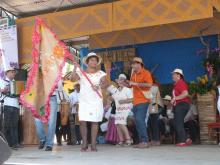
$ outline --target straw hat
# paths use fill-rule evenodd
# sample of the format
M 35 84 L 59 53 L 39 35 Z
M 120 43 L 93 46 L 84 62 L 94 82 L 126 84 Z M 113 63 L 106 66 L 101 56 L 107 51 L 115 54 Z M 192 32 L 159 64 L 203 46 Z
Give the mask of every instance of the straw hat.
M 137 62 L 143 64 L 143 62 L 142 58 L 138 57 L 134 57 L 133 60 L 133 62 Z
M 183 70 L 176 68 L 178 69 L 176 69 L 171 73 L 177 73 L 183 76 L 184 76 L 183 71 Z
M 171 101 L 172 100 L 171 96 L 167 95 L 162 99 L 164 100 Z
M 88 59 L 92 57 L 97 57 L 98 59 L 98 65 L 100 65 L 102 61 L 102 58 L 95 53 L 93 52 L 90 53 L 86 56 L 83 58 L 83 62 L 86 66 L 88 63 Z

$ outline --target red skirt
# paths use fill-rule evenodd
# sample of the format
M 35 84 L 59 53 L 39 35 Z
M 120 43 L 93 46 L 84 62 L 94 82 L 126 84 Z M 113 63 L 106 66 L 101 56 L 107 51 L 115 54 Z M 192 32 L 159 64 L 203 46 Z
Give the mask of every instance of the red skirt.
M 113 144 L 117 144 L 119 142 L 119 138 L 117 133 L 117 129 L 115 123 L 115 119 L 114 117 L 110 117 L 109 119 L 108 128 L 105 138 L 106 141 Z

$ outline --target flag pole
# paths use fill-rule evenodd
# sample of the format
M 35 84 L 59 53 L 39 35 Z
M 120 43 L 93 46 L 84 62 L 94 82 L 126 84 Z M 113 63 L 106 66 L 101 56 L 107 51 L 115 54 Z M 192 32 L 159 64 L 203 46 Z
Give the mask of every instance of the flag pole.
M 90 84 L 92 87 L 94 85 L 89 78 L 85 72 L 79 67 L 78 67 L 80 71 Z M 69 60 L 73 62 L 74 64 L 75 62 L 75 61 L 73 57 L 74 56 L 69 55 L 67 58 Z M 95 91 L 100 98 L 102 98 L 102 95 L 98 92 L 100 91 L 95 90 Z

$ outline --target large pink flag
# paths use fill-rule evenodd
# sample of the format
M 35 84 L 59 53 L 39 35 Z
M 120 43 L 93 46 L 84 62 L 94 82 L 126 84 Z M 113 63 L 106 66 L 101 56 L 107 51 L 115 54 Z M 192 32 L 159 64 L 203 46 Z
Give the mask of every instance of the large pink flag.
M 50 111 L 50 97 L 53 93 L 57 85 L 59 80 L 61 79 L 61 75 L 62 69 L 66 60 L 70 55 L 66 47 L 46 25 L 43 20 L 37 17 L 35 22 L 35 26 L 32 38 L 33 49 L 32 50 L 32 56 L 33 60 L 32 64 L 31 69 L 28 75 L 27 85 L 25 91 L 21 95 L 20 99 L 23 106 L 31 110 L 34 116 L 35 117 L 40 119 L 44 122 L 47 122 L 49 117 Z

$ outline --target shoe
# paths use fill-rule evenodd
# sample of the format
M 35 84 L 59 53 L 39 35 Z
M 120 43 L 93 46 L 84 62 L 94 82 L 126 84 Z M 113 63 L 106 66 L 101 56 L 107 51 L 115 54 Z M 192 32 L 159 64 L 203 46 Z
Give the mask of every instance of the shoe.
M 123 142 L 119 142 L 115 145 L 119 147 L 123 146 L 124 143 Z
M 73 145 L 75 144 L 71 142 L 67 142 L 67 145 Z
M 78 141 L 77 140 L 76 145 L 81 145 L 81 143 L 82 142 Z
M 151 144 L 153 146 L 160 146 L 161 145 L 160 141 L 152 141 Z
M 52 151 L 54 149 L 52 147 L 48 146 L 45 148 L 45 151 Z
M 124 144 L 125 147 L 128 147 L 132 145 L 132 140 L 130 139 L 128 140 L 126 140 L 126 142 Z
M 13 147 L 18 149 L 23 148 L 24 148 L 24 146 L 19 144 L 15 144 L 17 145 L 13 145 Z
M 184 147 L 189 146 L 185 143 L 179 143 L 175 145 L 178 147 Z
M 17 151 L 19 149 L 15 146 L 11 146 L 10 148 L 13 150 Z
M 45 140 L 44 142 L 40 142 L 40 144 L 38 148 L 39 149 L 43 149 L 45 145 Z
M 192 145 L 192 140 L 190 139 L 188 139 L 187 138 L 186 143 L 188 146 Z
M 62 146 L 62 143 L 57 143 L 57 146 Z
M 147 142 L 143 142 L 139 143 L 139 144 L 134 146 L 134 148 L 142 149 L 149 148 L 149 146 Z

